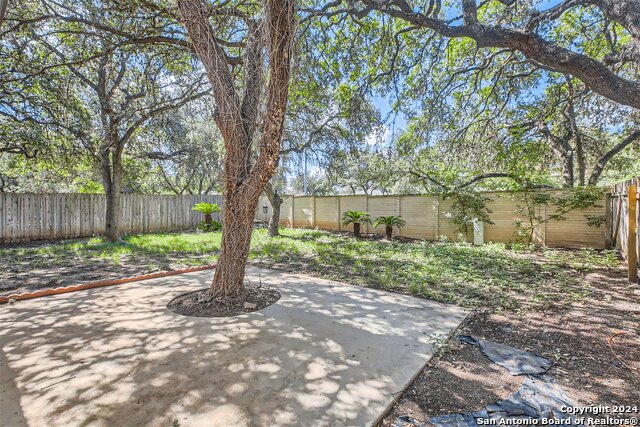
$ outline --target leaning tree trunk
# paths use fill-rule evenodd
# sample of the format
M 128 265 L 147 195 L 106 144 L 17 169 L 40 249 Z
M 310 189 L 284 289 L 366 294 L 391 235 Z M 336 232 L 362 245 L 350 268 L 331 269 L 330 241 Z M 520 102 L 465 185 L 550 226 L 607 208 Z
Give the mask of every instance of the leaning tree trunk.
M 625 148 L 636 141 L 640 138 L 640 130 L 637 130 L 632 133 L 626 137 L 598 159 L 597 163 L 593 170 L 589 179 L 589 185 L 595 186 L 597 183 L 608 162 L 616 155 Z
M 271 201 L 273 211 L 269 222 L 268 229 L 268 234 L 273 237 L 279 236 L 279 227 L 280 213 L 281 207 L 283 200 L 276 192 L 276 198 L 275 196 L 272 202 Z
M 267 196 L 272 207 L 272 214 L 269 222 L 268 229 L 268 234 L 273 237 L 279 236 L 279 223 L 281 206 L 283 202 L 283 199 L 278 192 L 279 191 L 274 191 L 272 186 L 269 182 L 265 188 L 265 192 Z
M 560 137 L 553 135 L 544 122 L 538 123 L 538 130 L 547 140 L 551 149 L 561 162 L 562 166 L 562 173 L 564 182 L 563 187 L 570 187 L 574 186 L 575 179 L 574 178 L 574 152 L 568 140 L 570 135 Z
M 121 241 L 120 227 L 121 211 L 122 187 L 122 174 L 121 151 L 117 149 L 112 151 L 108 148 L 113 144 L 104 144 L 101 154 L 101 170 L 106 201 L 105 222 L 105 229 L 104 234 L 106 239 L 112 242 L 116 242 Z

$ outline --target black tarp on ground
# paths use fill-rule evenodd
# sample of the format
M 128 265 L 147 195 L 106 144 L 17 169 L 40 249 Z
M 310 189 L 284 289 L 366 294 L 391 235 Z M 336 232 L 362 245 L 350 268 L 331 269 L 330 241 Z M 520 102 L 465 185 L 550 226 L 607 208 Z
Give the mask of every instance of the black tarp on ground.
M 567 420 L 567 425 L 575 425 L 574 420 L 559 409 L 564 406 L 571 407 L 575 405 L 550 375 L 537 375 L 548 370 L 551 365 L 549 360 L 535 353 L 527 352 L 502 344 L 484 340 L 477 340 L 469 336 L 460 336 L 460 341 L 477 346 L 493 362 L 508 369 L 513 375 L 528 374 L 527 378 L 518 390 L 508 398 L 487 406 L 480 411 L 457 414 L 448 414 L 429 418 L 429 423 L 439 427 L 477 427 L 488 423 L 477 422 L 479 419 L 496 421 L 495 425 L 499 425 L 498 421 L 502 419 L 524 418 L 531 419 L 558 419 Z M 396 419 L 393 427 L 423 427 L 427 425 L 407 416 L 403 416 Z
M 491 361 L 505 368 L 513 375 L 519 375 L 540 374 L 544 373 L 552 366 L 552 362 L 536 353 L 520 350 L 510 346 L 481 339 L 476 339 L 470 336 L 459 336 L 461 342 L 477 346 Z

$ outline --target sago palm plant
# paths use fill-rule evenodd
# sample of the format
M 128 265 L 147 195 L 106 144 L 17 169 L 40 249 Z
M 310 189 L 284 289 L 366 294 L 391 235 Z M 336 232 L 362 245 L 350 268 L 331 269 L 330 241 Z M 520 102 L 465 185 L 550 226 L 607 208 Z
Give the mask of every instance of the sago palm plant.
M 360 224 L 371 224 L 371 220 L 369 212 L 357 211 L 345 211 L 342 216 L 342 221 L 343 225 L 353 224 L 354 237 L 360 237 Z
M 385 226 L 385 232 L 387 240 L 391 240 L 394 226 L 399 229 L 406 226 L 406 222 L 400 216 L 390 215 L 388 216 L 380 216 L 376 218 L 375 222 L 375 226 Z
M 205 215 L 205 223 L 209 224 L 213 223 L 213 219 L 212 214 L 216 212 L 220 212 L 221 211 L 220 207 L 216 204 L 209 203 L 205 202 L 200 202 L 193 206 L 192 210 L 200 212 Z

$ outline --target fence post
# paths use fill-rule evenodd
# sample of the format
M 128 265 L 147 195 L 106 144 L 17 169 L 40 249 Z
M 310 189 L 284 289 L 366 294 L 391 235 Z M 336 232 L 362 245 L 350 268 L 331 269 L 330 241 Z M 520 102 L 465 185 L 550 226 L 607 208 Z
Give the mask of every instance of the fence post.
M 341 232 L 341 197 L 339 196 L 335 197 L 337 198 L 337 224 L 338 232 Z
M 398 195 L 400 196 L 396 196 L 397 198 L 397 207 L 398 217 L 401 217 L 402 215 L 402 196 Z M 398 230 L 398 236 L 401 237 L 401 227 L 399 227 Z
M 638 278 L 637 273 L 637 206 L 637 185 L 630 185 L 628 188 L 628 228 L 627 245 L 628 255 L 627 259 L 628 263 L 628 278 L 630 283 L 636 283 Z
M 365 212 L 369 213 L 369 204 L 368 195 L 365 194 Z M 369 234 L 369 223 L 365 224 L 365 230 L 366 230 L 365 234 Z
M 291 228 L 294 228 L 295 224 L 294 218 L 295 214 L 295 195 L 292 195 L 291 198 L 290 218 L 290 224 Z
M 315 194 L 312 199 L 312 228 L 315 229 L 316 227 L 316 199 Z
M 440 195 L 436 195 L 435 210 L 435 221 L 434 240 L 437 241 L 440 232 L 439 228 L 440 216 Z
M 544 219 L 545 221 L 543 225 L 542 236 L 542 242 L 541 242 L 543 246 L 546 246 L 547 226 L 548 220 L 547 222 L 548 215 L 547 210 L 547 206 L 546 204 L 543 206 L 544 210 Z
M 611 249 L 611 241 L 612 235 L 611 230 L 612 202 L 611 192 L 607 192 L 605 195 L 605 249 Z

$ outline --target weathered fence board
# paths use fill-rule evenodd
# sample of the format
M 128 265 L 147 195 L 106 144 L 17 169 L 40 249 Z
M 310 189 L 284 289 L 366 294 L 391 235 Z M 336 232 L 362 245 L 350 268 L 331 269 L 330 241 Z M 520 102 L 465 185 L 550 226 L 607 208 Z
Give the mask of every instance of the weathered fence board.
M 101 195 L 83 194 L 43 194 L 21 193 L 0 193 L 0 243 L 19 242 L 46 239 L 86 237 L 103 234 L 105 225 L 105 197 Z M 139 233 L 193 229 L 203 218 L 202 214 L 191 209 L 198 202 L 216 203 L 222 207 L 222 197 L 218 195 L 136 195 L 122 195 L 121 229 L 122 233 Z M 215 214 L 214 218 L 219 220 L 219 214 Z
M 633 283 L 637 282 L 638 278 L 637 270 L 638 256 L 640 252 L 640 244 L 638 224 L 640 223 L 640 178 L 636 178 L 613 186 L 611 190 L 609 210 L 611 219 L 607 222 L 610 227 L 611 244 L 620 250 L 628 264 L 629 281 Z

